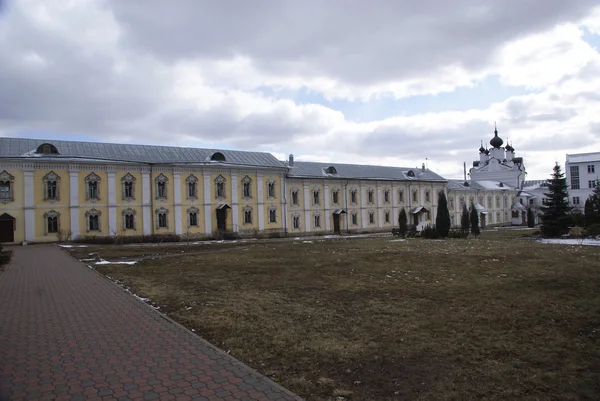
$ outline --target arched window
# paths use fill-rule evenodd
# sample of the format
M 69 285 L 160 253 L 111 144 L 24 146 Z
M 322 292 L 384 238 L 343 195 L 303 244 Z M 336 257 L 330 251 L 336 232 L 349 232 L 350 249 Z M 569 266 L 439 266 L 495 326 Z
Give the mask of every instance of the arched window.
M 6 203 L 14 201 L 14 177 L 6 171 L 3 171 L 0 175 L 0 203 Z
M 337 171 L 335 167 L 333 166 L 329 166 L 328 168 L 327 166 L 326 173 L 329 174 L 337 174 Z
M 169 179 L 165 175 L 161 173 L 160 175 L 155 178 L 156 192 L 155 200 L 167 200 L 168 198 L 168 183 Z
M 85 182 L 86 190 L 86 200 L 94 202 L 100 200 L 100 177 L 93 172 L 84 178 Z
M 60 177 L 52 171 L 43 177 L 44 185 L 44 200 L 52 202 L 59 201 L 60 199 Z
M 196 177 L 192 174 L 186 178 L 187 194 L 187 199 L 191 199 L 193 200 L 198 198 L 198 178 Z
M 129 202 L 135 200 L 135 186 L 136 178 L 132 174 L 128 173 L 121 179 L 122 185 L 122 200 Z
M 155 212 L 157 216 L 157 227 L 159 228 L 163 228 L 168 229 L 168 211 L 166 208 L 162 207 L 158 209 Z
M 210 160 L 213 161 L 226 161 L 226 159 L 223 153 L 219 152 L 216 152 L 212 154 Z
M 123 225 L 123 229 L 126 230 L 134 230 L 136 229 L 135 218 L 136 212 L 133 208 L 128 208 L 122 211 Z
M 60 223 L 59 219 L 60 217 L 60 213 L 52 209 L 51 211 L 44 213 L 43 217 L 45 221 L 45 235 L 52 233 L 58 233 L 60 228 Z
M 87 231 L 101 231 L 101 222 L 100 218 L 101 214 L 100 210 L 92 209 L 87 211 L 86 211 L 85 215 L 86 219 Z
M 251 185 L 252 183 L 252 179 L 248 176 L 246 176 L 241 180 L 242 184 L 242 197 L 245 199 L 251 199 L 252 197 L 252 189 Z
M 39 154 L 59 154 L 58 150 L 57 149 L 54 145 L 47 143 L 45 143 L 37 147 L 36 153 Z
M 215 185 L 215 196 L 217 199 L 222 198 L 226 198 L 226 178 L 221 175 L 217 176 L 214 181 Z
M 192 207 L 187 210 L 188 218 L 188 227 L 194 227 L 198 226 L 198 217 L 199 209 Z

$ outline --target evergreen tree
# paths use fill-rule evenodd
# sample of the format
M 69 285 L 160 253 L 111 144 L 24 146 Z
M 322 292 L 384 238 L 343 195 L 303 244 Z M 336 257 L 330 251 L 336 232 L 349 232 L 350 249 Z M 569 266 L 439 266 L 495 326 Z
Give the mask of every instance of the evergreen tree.
M 471 233 L 476 236 L 480 234 L 479 219 L 479 214 L 474 204 L 471 205 L 470 217 Z
M 469 231 L 470 223 L 469 212 L 466 206 L 466 204 L 463 204 L 463 208 L 461 216 L 461 230 L 462 234 L 466 237 L 468 235 Z
M 586 225 L 600 224 L 600 180 L 596 180 L 596 185 L 592 193 L 586 201 L 584 210 L 585 214 Z
M 450 226 L 451 224 L 447 201 L 444 191 L 440 191 L 438 195 L 438 206 L 436 220 L 436 230 L 439 237 L 443 238 L 447 237 L 450 230 Z
M 528 208 L 527 213 L 527 223 L 529 228 L 533 228 L 535 225 L 535 217 L 532 209 L 530 208 Z
M 404 208 L 402 208 L 399 214 L 398 222 L 399 226 L 399 233 L 402 238 L 404 238 L 405 237 L 408 230 L 408 228 L 407 221 L 408 221 L 406 212 Z
M 547 198 L 546 202 L 541 208 L 543 213 L 541 230 L 543 235 L 547 237 L 557 237 L 568 232 L 569 226 L 572 222 L 572 218 L 570 214 L 571 208 L 568 202 L 568 187 L 564 173 L 562 173 L 560 166 L 556 163 L 552 176 L 548 181 L 548 186 L 549 192 L 544 194 Z

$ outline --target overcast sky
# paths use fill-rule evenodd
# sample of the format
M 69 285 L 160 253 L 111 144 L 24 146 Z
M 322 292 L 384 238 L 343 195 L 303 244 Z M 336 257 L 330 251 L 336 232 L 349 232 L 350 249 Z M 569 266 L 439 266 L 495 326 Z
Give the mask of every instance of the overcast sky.
M 565 153 L 600 151 L 600 11 L 597 0 L 370 0 L 305 0 L 299 1 L 235 0 L 0 0 L 0 136 L 136 143 L 267 151 L 283 159 L 292 152 L 298 160 L 307 160 L 409 166 L 419 166 L 427 160 L 429 168 L 449 178 L 462 177 L 462 163 L 477 160 L 480 141 L 490 142 L 496 121 L 501 138 L 510 141 L 527 166 L 529 179 L 547 179 L 556 160 L 564 165 Z

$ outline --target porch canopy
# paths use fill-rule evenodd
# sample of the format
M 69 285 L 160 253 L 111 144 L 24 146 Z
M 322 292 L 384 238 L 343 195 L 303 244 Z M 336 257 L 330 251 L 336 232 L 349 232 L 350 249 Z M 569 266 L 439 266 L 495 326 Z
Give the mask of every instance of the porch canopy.
M 488 212 L 481 204 L 477 203 L 475 204 L 475 208 L 478 212 L 479 213 L 484 214 L 488 214 Z
M 222 210 L 232 208 L 227 204 L 221 204 L 215 209 L 220 210 Z
M 347 212 L 343 209 L 335 209 L 333 212 L 334 215 L 346 214 Z
M 410 213 L 413 214 L 423 213 L 430 212 L 424 207 L 417 207 L 413 209 L 412 209 Z

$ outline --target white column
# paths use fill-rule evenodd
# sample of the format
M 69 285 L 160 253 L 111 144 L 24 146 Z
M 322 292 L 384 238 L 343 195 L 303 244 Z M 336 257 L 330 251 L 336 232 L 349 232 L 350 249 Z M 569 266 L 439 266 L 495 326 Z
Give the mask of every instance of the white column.
M 143 235 L 149 235 L 152 233 L 151 206 L 151 200 L 152 190 L 151 185 L 150 172 L 144 171 L 142 173 L 142 197 L 143 231 Z
M 117 214 L 116 201 L 116 173 L 113 171 L 107 171 L 108 181 L 108 216 L 109 220 L 108 235 L 111 236 L 118 234 L 120 230 L 117 226 L 117 219 L 116 212 Z
M 382 189 L 381 184 L 377 183 L 377 200 L 378 220 L 378 226 L 379 228 L 383 227 L 383 210 L 382 193 Z
M 69 188 L 70 202 L 70 225 L 71 237 L 74 241 L 79 235 L 80 224 L 79 217 L 80 216 L 79 209 L 79 174 L 78 170 L 70 170 L 69 174 L 70 190 Z
M 182 216 L 181 193 L 181 176 L 180 172 L 174 172 L 173 188 L 174 194 L 174 208 L 175 230 L 175 234 L 180 235 L 182 234 Z
M 264 230 L 264 197 L 263 178 L 262 173 L 258 172 L 257 175 L 257 189 L 258 197 L 257 195 L 258 211 L 258 227 L 259 231 Z
M 233 231 L 236 232 L 238 231 L 239 219 L 239 213 L 238 209 L 239 207 L 238 202 L 239 198 L 238 193 L 238 177 L 237 172 L 232 171 L 230 175 L 231 177 L 231 189 L 232 203 L 231 207 L 232 217 L 232 223 Z
M 325 206 L 324 204 L 325 210 L 325 214 L 324 218 L 325 222 L 325 228 L 326 232 L 331 230 L 330 213 L 329 204 L 330 206 L 330 198 L 329 187 L 327 183 L 324 183 L 324 198 Z
M 304 204 L 305 226 L 305 231 L 310 233 L 311 229 L 311 219 L 309 205 L 310 205 L 309 200 L 310 202 L 310 192 L 308 184 L 304 184 L 303 188 L 304 198 Z
M 367 212 L 366 207 L 367 203 L 366 192 L 364 183 L 361 183 L 360 185 L 361 213 L 361 218 L 362 228 L 367 228 Z
M 30 241 L 35 241 L 35 228 L 34 197 L 34 173 L 31 169 L 31 171 L 24 171 L 24 196 L 25 218 L 25 240 L 29 242 Z
M 398 189 L 400 189 L 392 184 L 392 214 L 391 221 L 393 225 L 397 225 L 399 211 L 398 204 Z
M 204 209 L 205 231 L 206 234 L 212 234 L 212 222 L 211 199 L 211 193 L 210 172 L 205 171 L 203 175 L 204 179 Z

